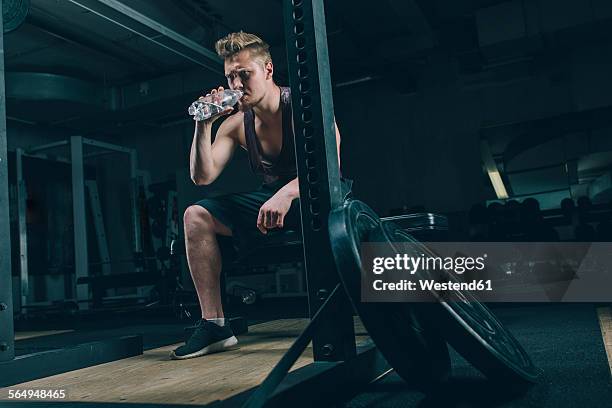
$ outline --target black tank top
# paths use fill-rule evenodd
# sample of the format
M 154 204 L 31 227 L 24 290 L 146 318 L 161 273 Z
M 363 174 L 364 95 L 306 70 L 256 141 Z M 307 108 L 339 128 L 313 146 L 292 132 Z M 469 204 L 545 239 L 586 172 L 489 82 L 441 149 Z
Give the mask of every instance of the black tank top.
M 252 109 L 244 111 L 244 124 L 245 136 L 251 170 L 256 174 L 263 176 L 265 185 L 283 179 L 294 179 L 297 175 L 294 144 L 294 137 L 292 127 L 292 116 L 290 88 L 286 87 L 280 87 L 280 104 L 282 112 L 282 144 L 280 153 L 273 163 L 263 158 L 261 145 L 255 131 L 255 116 Z

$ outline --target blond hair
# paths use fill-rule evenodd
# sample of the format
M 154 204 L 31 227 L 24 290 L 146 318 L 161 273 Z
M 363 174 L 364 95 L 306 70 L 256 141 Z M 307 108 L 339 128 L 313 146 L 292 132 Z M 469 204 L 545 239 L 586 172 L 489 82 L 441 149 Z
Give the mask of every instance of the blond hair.
M 238 32 L 230 33 L 216 42 L 215 47 L 217 54 L 221 57 L 225 59 L 229 58 L 243 50 L 249 50 L 251 57 L 260 60 L 264 65 L 272 61 L 270 52 L 269 51 L 269 45 L 256 35 L 240 31 Z

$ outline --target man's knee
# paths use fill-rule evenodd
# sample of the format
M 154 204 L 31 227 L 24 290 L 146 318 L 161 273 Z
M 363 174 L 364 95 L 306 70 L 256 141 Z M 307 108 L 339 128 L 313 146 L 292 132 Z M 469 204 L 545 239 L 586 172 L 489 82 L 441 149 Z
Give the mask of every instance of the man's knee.
M 184 217 L 184 228 L 186 237 L 188 238 L 194 235 L 198 235 L 210 233 L 225 235 L 231 235 L 231 229 L 218 221 L 214 217 L 206 208 L 199 205 L 192 205 L 185 210 Z
M 214 219 L 210 212 L 204 207 L 197 205 L 192 205 L 185 210 L 183 219 L 185 235 L 189 237 L 195 234 L 202 233 L 210 233 L 214 232 Z

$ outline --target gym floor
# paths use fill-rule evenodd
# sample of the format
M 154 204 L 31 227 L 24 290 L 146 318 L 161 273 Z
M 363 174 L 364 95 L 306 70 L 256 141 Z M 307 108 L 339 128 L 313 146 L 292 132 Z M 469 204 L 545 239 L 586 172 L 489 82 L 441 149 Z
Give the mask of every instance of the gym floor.
M 520 408 L 529 407 L 572 408 L 577 406 L 588 407 L 612 407 L 612 384 L 611 379 L 612 361 L 607 358 L 603 333 L 606 333 L 607 348 L 612 351 L 612 338 L 610 334 L 610 308 L 581 304 L 547 305 L 499 307 L 493 309 L 496 315 L 513 333 L 521 341 L 536 365 L 544 371 L 542 379 L 524 394 L 508 394 L 508 385 L 503 385 L 499 390 L 493 387 L 469 364 L 456 353 L 452 353 L 453 377 L 440 393 L 428 396 L 412 390 L 394 373 L 372 385 L 350 401 L 345 406 L 354 408 L 371 406 L 382 407 L 495 407 Z M 600 316 L 605 326 L 600 326 Z
M 407 406 L 426 407 L 575 407 L 578 400 L 585 407 L 608 407 L 612 398 L 612 384 L 610 380 L 612 360 L 607 358 L 606 346 L 612 351 L 612 309 L 605 305 L 577 304 L 539 305 L 493 305 L 494 313 L 513 333 L 526 349 L 536 365 L 544 371 L 540 381 L 525 391 L 510 392 L 506 383 L 499 388 L 494 387 L 476 369 L 452 350 L 452 376 L 443 388 L 426 395 L 416 390 L 392 372 L 361 390 L 354 390 L 355 394 L 351 399 L 335 404 L 348 407 L 403 407 Z M 44 350 L 106 338 L 142 333 L 144 350 L 161 350 L 155 360 L 163 362 L 170 346 L 179 343 L 184 337 L 185 323 L 177 323 L 171 319 L 158 319 L 126 316 L 120 323 L 108 321 L 82 322 L 78 330 L 70 330 L 41 337 L 22 338 L 26 333 L 18 333 L 17 350 L 19 354 Z M 9 387 L 15 389 L 26 387 L 39 388 L 41 384 L 56 386 L 68 377 L 74 385 L 81 374 L 85 380 L 96 370 L 83 370 Z M 214 389 L 218 376 L 212 376 L 206 360 L 211 356 L 199 358 L 197 364 L 191 364 L 189 378 L 198 378 L 205 391 L 207 384 Z M 282 339 L 297 335 L 296 326 L 291 330 L 279 329 L 278 323 L 267 327 L 264 320 L 251 322 L 265 331 L 268 340 L 275 338 Z M 304 303 L 284 301 L 281 306 L 286 315 L 303 316 Z M 150 402 L 185 403 L 179 396 L 165 395 L 160 390 L 155 394 L 158 399 Z M 107 393 L 101 401 L 120 402 L 118 393 L 116 401 Z M 166 377 L 171 378 L 175 375 L 169 365 L 166 365 Z M 95 395 L 82 399 L 75 396 L 75 400 L 96 401 Z M 146 371 L 138 381 L 144 383 L 148 382 Z M 84 391 L 73 385 L 76 394 L 82 395 Z M 246 344 L 252 343 L 252 337 L 242 337 Z M 279 309 L 279 303 L 270 305 L 270 309 Z M 124 402 L 146 402 L 147 397 L 140 396 L 146 401 L 130 400 Z M 193 396 L 192 404 L 203 402 Z M 361 328 L 357 328 L 356 333 L 366 334 Z M 156 379 L 157 372 L 151 371 L 151 377 Z M 306 363 L 302 358 L 297 367 Z M 206 380 L 206 375 L 211 375 L 210 382 Z M 272 343 L 272 349 L 280 346 Z M 199 370 L 203 376 L 195 375 Z

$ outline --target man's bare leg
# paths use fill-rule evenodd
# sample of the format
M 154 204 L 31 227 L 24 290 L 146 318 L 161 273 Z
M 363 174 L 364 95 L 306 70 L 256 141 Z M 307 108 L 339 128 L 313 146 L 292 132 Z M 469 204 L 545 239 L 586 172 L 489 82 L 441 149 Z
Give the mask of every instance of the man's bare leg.
M 193 333 L 184 345 L 178 347 L 169 354 L 172 359 L 182 360 L 231 349 L 235 347 L 238 342 L 229 325 L 226 325 L 222 308 L 220 288 L 221 257 L 215 234 L 231 235 L 231 231 L 215 219 L 208 210 L 200 206 L 194 205 L 186 209 L 184 216 L 185 240 L 188 263 L 198 296 L 203 320 L 197 322 Z
M 208 210 L 198 205 L 194 205 L 187 208 L 184 215 L 185 244 L 188 263 L 190 271 L 198 296 L 203 319 L 224 318 L 222 306 L 220 288 L 221 257 L 216 234 L 231 236 L 231 230 L 213 217 Z

